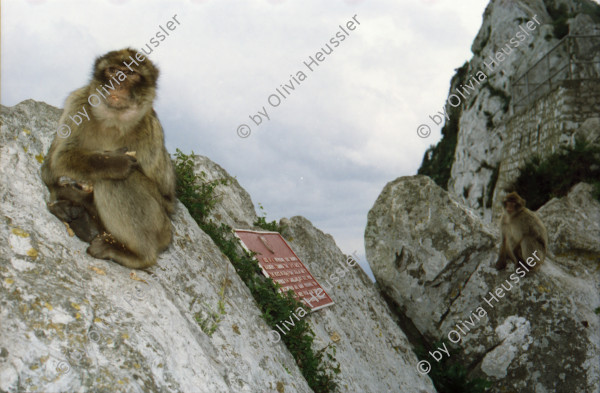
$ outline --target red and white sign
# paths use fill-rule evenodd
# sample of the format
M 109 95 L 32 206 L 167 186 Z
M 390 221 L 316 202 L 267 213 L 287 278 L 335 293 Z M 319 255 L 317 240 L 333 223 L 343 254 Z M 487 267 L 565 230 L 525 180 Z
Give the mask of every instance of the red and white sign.
M 235 233 L 247 250 L 256 253 L 255 257 L 258 261 L 265 275 L 271 278 L 281 286 L 280 292 L 291 290 L 295 293 L 297 298 L 303 300 L 313 311 L 334 304 L 332 300 L 311 274 L 291 248 L 278 232 L 270 232 L 243 230 L 235 229 Z

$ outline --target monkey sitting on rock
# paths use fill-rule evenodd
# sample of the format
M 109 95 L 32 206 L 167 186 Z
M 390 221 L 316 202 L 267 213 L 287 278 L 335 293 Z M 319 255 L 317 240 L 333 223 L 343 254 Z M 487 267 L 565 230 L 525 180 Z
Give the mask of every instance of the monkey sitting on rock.
M 175 174 L 172 162 L 165 147 L 162 127 L 153 108 L 159 71 L 152 63 L 138 52 L 130 48 L 110 52 L 96 60 L 91 81 L 88 85 L 73 92 L 68 98 L 59 124 L 64 124 L 70 119 L 74 124 L 68 137 L 58 134 L 53 141 L 42 167 L 42 178 L 50 191 L 49 210 L 68 225 L 79 238 L 91 244 L 86 251 L 93 257 L 112 260 L 129 268 L 144 268 L 155 264 L 158 254 L 169 246 L 172 236 L 170 216 L 174 212 L 175 194 Z
M 528 259 L 527 264 L 532 268 L 529 270 L 538 270 L 543 263 L 547 254 L 547 247 L 548 241 L 546 228 L 537 215 L 525 207 L 525 200 L 519 196 L 516 192 L 512 192 L 503 199 L 504 212 L 501 221 L 502 242 L 500 248 L 499 256 L 496 265 L 496 269 L 501 270 L 506 268 L 508 258 L 517 265 L 520 261 L 524 263 Z M 529 265 L 529 261 L 534 262 L 534 265 Z M 533 260 L 534 255 L 538 261 Z

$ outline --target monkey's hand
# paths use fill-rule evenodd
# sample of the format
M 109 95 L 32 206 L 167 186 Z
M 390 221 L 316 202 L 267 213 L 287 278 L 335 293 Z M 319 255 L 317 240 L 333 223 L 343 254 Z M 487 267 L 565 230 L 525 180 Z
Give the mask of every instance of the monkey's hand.
M 136 158 L 131 155 L 126 154 L 128 148 L 122 148 L 114 151 L 106 151 L 102 153 L 95 154 L 90 157 L 89 163 L 98 177 L 106 179 L 120 180 L 125 179 L 139 166 Z

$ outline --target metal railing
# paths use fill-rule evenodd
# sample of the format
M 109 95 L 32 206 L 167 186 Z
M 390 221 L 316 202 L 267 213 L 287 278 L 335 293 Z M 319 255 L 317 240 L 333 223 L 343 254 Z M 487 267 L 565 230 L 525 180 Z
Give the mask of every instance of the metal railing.
M 575 81 L 600 79 L 600 35 L 570 35 L 565 37 L 522 75 L 517 78 L 511 78 L 511 102 L 514 113 L 523 108 L 530 106 L 534 101 L 548 93 L 559 85 L 562 81 L 567 80 Z

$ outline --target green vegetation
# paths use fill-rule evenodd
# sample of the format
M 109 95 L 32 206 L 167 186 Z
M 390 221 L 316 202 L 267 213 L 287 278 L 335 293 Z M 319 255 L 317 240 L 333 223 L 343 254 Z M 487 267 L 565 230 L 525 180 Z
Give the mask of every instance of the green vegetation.
M 268 231 L 272 231 L 281 233 L 285 228 L 284 226 L 280 226 L 275 220 L 268 222 L 266 220 L 266 212 L 264 211 L 264 207 L 259 203 L 258 203 L 260 211 L 262 213 L 253 224 L 263 229 Z
M 417 355 L 420 360 L 426 360 L 431 364 L 431 369 L 428 375 L 431 379 L 436 389 L 440 393 L 483 393 L 488 388 L 492 386 L 491 382 L 481 378 L 469 379 L 467 369 L 461 364 L 451 361 L 451 357 L 444 356 L 438 363 L 430 357 L 428 352 L 423 346 L 416 350 Z M 447 340 L 443 339 L 433 344 L 432 348 L 442 347 L 445 343 L 446 348 L 450 348 Z
M 200 312 L 195 314 L 195 318 L 198 323 L 203 331 L 210 337 L 214 332 L 217 328 L 220 322 L 223 315 L 225 315 L 225 291 L 228 284 L 228 266 L 227 268 L 225 277 L 219 293 L 220 298 L 218 302 L 218 312 L 216 312 L 211 309 L 205 303 L 205 305 L 210 311 L 207 317 L 203 318 Z
M 439 186 L 447 190 L 452 166 L 454 161 L 454 156 L 456 148 L 458 131 L 458 124 L 462 110 L 462 104 L 455 108 L 449 105 L 448 106 L 449 121 L 448 119 L 441 130 L 442 138 L 437 145 L 429 147 L 425 153 L 421 166 L 418 171 L 418 174 L 426 175 L 433 179 Z M 468 61 L 463 66 L 458 69 L 451 82 L 451 89 L 464 83 L 468 67 Z
M 554 38 L 561 39 L 569 33 L 568 19 L 574 16 L 574 15 L 568 13 L 567 8 L 565 4 L 561 4 L 557 6 L 553 1 L 552 4 L 546 4 L 546 9 L 548 13 L 552 18 L 553 30 Z
M 484 37 L 479 47 L 479 48 L 473 51 L 473 52 L 475 56 L 479 56 L 480 55 L 482 51 L 488 43 L 491 36 L 491 25 L 488 25 L 488 29 L 487 27 L 485 38 Z
M 569 13 L 566 3 L 556 4 L 559 2 L 555 0 L 544 0 L 545 6 L 548 13 L 552 17 L 553 31 L 554 38 L 561 39 L 569 34 L 569 30 L 568 19 L 576 17 L 577 13 Z M 574 8 L 580 10 L 578 13 L 589 15 L 596 23 L 600 22 L 600 5 L 599 5 L 592 1 L 586 0 L 575 1 Z
M 543 160 L 536 156 L 528 161 L 511 188 L 517 191 L 527 202 L 527 206 L 532 210 L 536 210 L 552 198 L 565 196 L 574 184 L 581 182 L 588 182 L 594 186 L 593 196 L 600 201 L 600 147 L 592 145 L 578 138 L 574 146 L 564 147 L 558 152 L 551 155 Z
M 194 168 L 193 153 L 189 156 L 184 155 L 178 148 L 175 155 L 176 159 L 177 189 L 177 195 L 180 201 L 187 207 L 190 214 L 196 221 L 204 221 L 208 220 L 208 214 L 215 205 L 218 199 L 214 195 L 215 188 L 220 185 L 229 185 L 229 179 L 219 179 L 212 181 L 206 181 L 206 173 L 202 172 L 198 175 L 194 174 Z
M 225 314 L 224 303 L 219 302 L 219 312 L 216 312 L 209 308 L 208 316 L 203 318 L 201 313 L 199 312 L 194 315 L 194 317 L 204 333 L 205 333 L 210 337 L 216 330 L 221 320 L 221 316 Z
M 586 0 L 584 0 L 581 5 L 581 13 L 586 14 L 592 17 L 593 21 L 597 23 L 600 22 L 600 4 L 598 4 L 592 1 Z
M 275 331 L 276 324 L 285 319 L 289 320 L 290 316 L 300 307 L 306 309 L 305 305 L 294 298 L 291 291 L 285 294 L 279 292 L 280 286 L 270 279 L 263 276 L 257 261 L 243 249 L 234 235 L 232 228 L 224 224 L 218 224 L 208 219 L 208 214 L 217 201 L 213 193 L 216 186 L 227 183 L 226 179 L 207 181 L 205 173 L 197 175 L 193 172 L 194 154 L 185 155 L 178 149 L 175 155 L 175 165 L 177 176 L 177 195 L 203 231 L 209 235 L 215 243 L 231 262 L 239 275 L 249 289 L 257 303 L 267 324 Z M 317 351 L 313 350 L 314 333 L 305 319 L 299 319 L 287 334 L 282 335 L 282 340 L 293 356 L 309 386 L 317 393 L 333 392 L 337 387 L 336 375 L 340 373 L 340 367 L 335 358 L 335 346 L 329 345 Z M 213 333 L 220 318 L 219 313 L 224 313 L 224 285 L 218 313 L 212 312 L 211 317 L 214 322 L 200 320 L 199 323 L 204 323 L 204 330 Z

